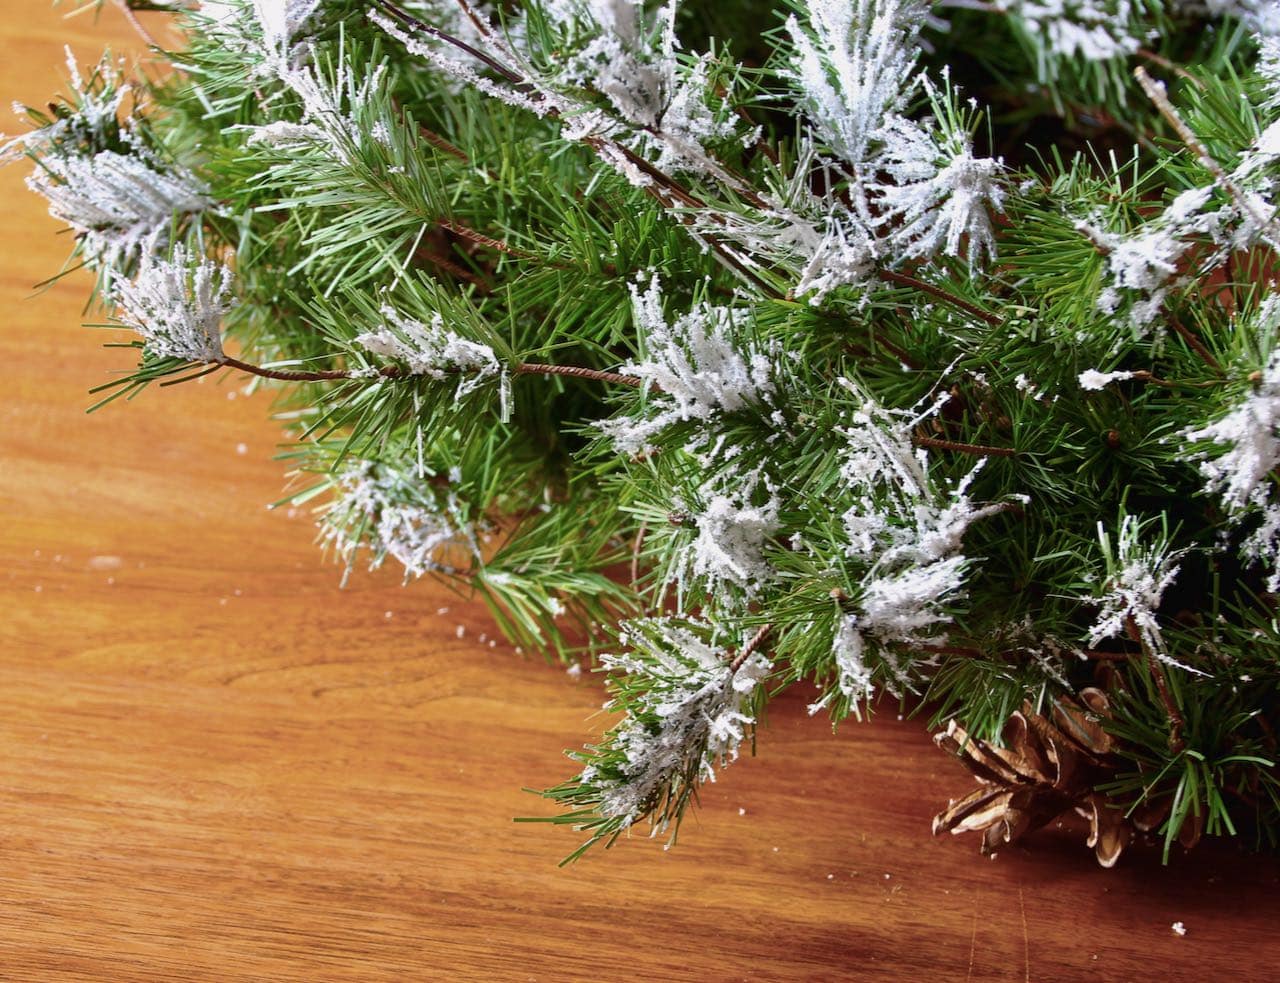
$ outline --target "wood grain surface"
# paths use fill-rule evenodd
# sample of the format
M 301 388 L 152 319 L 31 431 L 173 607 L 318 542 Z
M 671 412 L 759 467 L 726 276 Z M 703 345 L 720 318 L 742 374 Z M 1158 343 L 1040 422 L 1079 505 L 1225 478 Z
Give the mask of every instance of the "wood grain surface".
M 103 336 L 78 326 L 87 282 L 76 275 L 34 298 L 30 286 L 59 268 L 69 243 L 22 184 L 22 164 L 0 172 L 0 274 L 5 302 L 0 344 L 0 980 L 96 980 L 1255 980 L 1280 979 L 1276 918 L 1280 864 L 1210 843 L 1162 868 L 1156 849 L 1133 850 L 1113 871 L 1097 869 L 1077 830 L 1050 829 L 988 861 L 973 838 L 931 838 L 929 816 L 970 780 L 932 745 L 921 724 L 887 712 L 835 735 L 794 696 L 774 705 L 755 760 L 739 762 L 708 789 L 675 850 L 639 836 L 561 871 L 555 863 L 578 842 L 570 831 L 511 822 L 549 807 L 520 788 L 556 783 L 571 770 L 560 753 L 599 729 L 600 684 L 489 645 L 485 613 L 425 584 L 402 589 L 395 575 L 355 575 L 346 590 L 315 548 L 309 515 L 264 509 L 283 488 L 267 396 L 244 396 L 231 376 L 146 394 L 86 418 L 87 389 L 125 366 L 126 353 L 99 348 Z M 117 11 L 66 21 L 43 0 L 0 0 L 0 95 L 40 105 L 59 85 L 64 41 L 83 59 L 138 47 Z

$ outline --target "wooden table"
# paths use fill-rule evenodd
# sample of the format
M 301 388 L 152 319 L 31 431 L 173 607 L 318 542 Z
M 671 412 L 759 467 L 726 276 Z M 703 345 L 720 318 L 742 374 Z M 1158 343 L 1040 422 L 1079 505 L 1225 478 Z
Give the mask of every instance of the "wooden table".
M 265 510 L 283 487 L 266 396 L 244 397 L 233 376 L 157 391 L 86 418 L 87 389 L 127 363 L 79 323 L 87 280 L 74 276 L 33 300 L 29 286 L 58 269 L 68 247 L 36 197 L 21 188 L 22 165 L 2 172 L 4 322 L 0 343 L 0 978 L 16 980 L 580 980 L 1146 980 L 1280 979 L 1276 918 L 1280 864 L 1210 844 L 1162 868 L 1157 850 L 1134 850 L 1111 872 L 1096 868 L 1077 831 L 1049 830 L 986 861 L 973 838 L 931 838 L 929 816 L 969 779 L 933 746 L 919 721 L 897 721 L 892 710 L 834 735 L 794 697 L 775 704 L 756 759 L 737 763 L 706 791 L 676 850 L 640 836 L 561 871 L 555 864 L 578 840 L 567 830 L 512 824 L 512 816 L 550 812 L 521 786 L 546 787 L 571 773 L 560 752 L 594 733 L 601 686 L 487 643 L 485 613 L 423 583 L 402 590 L 395 575 L 355 575 L 346 590 L 315 548 L 308 514 Z M 106 42 L 136 48 L 117 12 L 65 22 L 42 0 L 3 0 L 2 96 L 40 104 L 58 87 L 63 42 L 88 61 Z

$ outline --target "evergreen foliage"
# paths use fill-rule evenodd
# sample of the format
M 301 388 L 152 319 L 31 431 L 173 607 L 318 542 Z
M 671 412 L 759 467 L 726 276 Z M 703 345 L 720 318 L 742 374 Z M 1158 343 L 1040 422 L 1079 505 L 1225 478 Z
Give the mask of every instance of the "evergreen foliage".
M 701 784 L 750 745 L 766 701 L 791 685 L 816 687 L 811 712 L 861 718 L 881 696 L 922 706 L 996 746 L 1014 714 L 1065 707 L 1086 686 L 1104 692 L 1108 782 L 1086 790 L 1126 817 L 1153 817 L 1167 845 L 1206 832 L 1273 846 L 1280 833 L 1280 623 L 1280 306 L 1275 285 L 1280 219 L 1280 7 L 1269 0 L 943 0 L 527 0 L 486 4 L 463 0 L 176 0 L 128 5 L 175 12 L 186 42 L 145 73 L 103 56 L 0 152 L 35 160 L 31 185 L 76 235 L 75 260 L 98 273 L 97 306 L 136 333 L 133 365 L 104 388 L 105 399 L 228 369 L 274 388 L 292 440 L 293 502 L 316 507 L 323 543 L 345 564 L 399 562 L 408 581 L 428 574 L 484 601 L 513 643 L 567 660 L 588 653 L 607 676 L 619 723 L 574 759 L 578 773 L 548 793 L 566 823 L 606 844 L 639 823 L 674 832 Z

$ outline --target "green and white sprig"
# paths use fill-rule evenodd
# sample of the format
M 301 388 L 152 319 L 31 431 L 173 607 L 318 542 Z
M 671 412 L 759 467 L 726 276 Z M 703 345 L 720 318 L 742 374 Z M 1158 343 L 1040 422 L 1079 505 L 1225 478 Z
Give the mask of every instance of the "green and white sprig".
M 146 255 L 135 280 L 118 281 L 115 292 L 121 322 L 137 331 L 144 339 L 144 350 L 154 356 L 190 362 L 218 364 L 225 360 L 221 337 L 222 320 L 232 307 L 231 293 L 234 275 L 229 266 L 204 259 L 192 262 L 183 245 L 175 245 L 168 260 Z
M 601 668 L 610 672 L 612 698 L 605 709 L 625 712 L 625 719 L 607 734 L 604 741 L 575 756 L 584 766 L 575 779 L 547 793 L 569 811 L 557 819 L 591 835 L 585 847 L 600 840 L 610 843 L 641 820 L 651 819 L 651 836 L 671 832 L 673 843 L 682 814 L 701 783 L 715 780 L 716 771 L 737 759 L 743 744 L 751 739 L 771 663 L 759 650 L 766 628 L 743 640 L 736 653 L 726 649 L 712 626 L 693 619 L 653 618 L 625 623 L 619 640 L 631 647 L 623 653 L 602 655 Z
M 184 227 L 214 205 L 207 186 L 188 167 L 164 154 L 135 102 L 125 108 L 136 86 L 126 81 L 110 56 L 106 54 L 85 80 L 68 51 L 71 94 L 62 103 L 52 103 L 50 113 L 29 110 L 27 114 L 37 127 L 28 133 L 8 140 L 0 149 L 0 163 L 24 154 L 38 164 L 26 183 L 48 201 L 50 214 L 74 231 L 83 263 L 99 271 L 101 288 L 108 292 L 117 274 L 133 268 L 144 259 L 167 250 L 172 229 Z

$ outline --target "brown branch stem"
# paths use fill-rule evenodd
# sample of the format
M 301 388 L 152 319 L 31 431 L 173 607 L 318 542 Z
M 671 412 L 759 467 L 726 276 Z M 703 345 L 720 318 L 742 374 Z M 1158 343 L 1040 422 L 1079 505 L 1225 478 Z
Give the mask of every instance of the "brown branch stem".
M 419 123 L 418 127 L 420 135 L 431 144 L 441 151 L 466 163 L 470 163 L 470 158 L 465 152 L 438 134 Z
M 644 384 L 640 378 L 623 374 L 577 366 L 536 363 L 521 363 L 513 369 L 514 374 L 545 375 L 555 375 L 578 378 L 638 388 Z
M 274 369 L 256 365 L 225 355 L 218 364 L 257 376 L 280 381 L 309 382 L 346 380 L 364 377 L 365 373 L 351 370 L 298 370 Z M 639 388 L 644 383 L 637 377 L 580 366 L 524 362 L 517 365 L 511 370 L 513 374 L 524 375 L 564 376 Z M 378 370 L 377 376 L 389 380 L 409 378 L 411 374 L 395 366 L 386 366 Z
M 473 243 L 493 249 L 515 258 L 530 258 L 530 255 L 514 248 L 504 241 L 490 237 L 454 220 L 442 219 L 437 223 L 441 228 L 451 232 Z
M 1132 378 L 1141 382 L 1159 387 L 1172 389 L 1187 388 L 1212 388 L 1221 384 L 1216 381 L 1192 382 L 1170 380 L 1159 377 L 1147 370 L 1137 370 L 1132 373 Z
M 915 277 L 884 268 L 876 270 L 876 275 L 882 280 L 921 291 L 946 302 L 978 318 L 991 326 L 998 327 L 1002 325 L 1002 320 L 996 315 L 940 287 Z
M 772 623 L 766 623 L 760 627 L 750 640 L 746 643 L 729 664 L 730 673 L 736 673 L 750 656 L 761 647 L 772 631 L 774 627 Z
M 1181 753 L 1186 747 L 1182 735 L 1185 722 L 1174 700 L 1162 667 L 1156 656 L 1144 639 L 1138 626 L 1132 615 L 1127 615 L 1124 620 L 1126 633 L 1140 648 L 1169 720 L 1169 748 L 1175 754 Z
M 1176 331 L 1193 351 L 1195 351 L 1206 364 L 1217 372 L 1221 373 L 1221 366 L 1197 335 L 1188 328 L 1176 317 L 1170 317 L 1170 322 Z
M 354 374 L 347 370 L 286 370 L 263 367 L 228 356 L 224 356 L 219 364 L 263 378 L 281 381 L 289 381 L 306 382 L 350 379 Z M 390 378 L 395 376 L 388 373 L 400 373 L 389 366 L 380 373 Z
M 155 37 L 142 23 L 133 10 L 129 6 L 127 0 L 116 0 L 116 4 L 132 28 L 146 44 L 155 49 L 160 49 L 161 46 Z
M 931 654 L 969 658 L 988 658 L 991 653 L 986 653 L 979 649 L 970 647 L 941 645 L 920 644 L 915 647 L 924 652 Z M 1086 649 L 1078 650 L 1078 654 L 1091 661 L 1126 661 L 1131 657 L 1131 653 L 1117 652 L 1109 652 L 1097 650 Z
M 1012 448 L 1000 447 L 960 442 L 917 435 L 912 435 L 912 442 L 915 446 L 932 449 L 944 450 L 984 457 L 1017 457 L 1018 451 Z
M 1212 155 L 1202 141 L 1182 118 L 1167 97 L 1163 85 L 1155 81 L 1140 65 L 1133 73 L 1145 93 L 1160 113 L 1175 131 L 1186 147 L 1194 153 L 1202 166 L 1207 169 L 1241 209 L 1247 213 L 1261 226 L 1268 229 L 1272 235 L 1280 234 L 1274 209 L 1269 214 L 1259 211 L 1253 199 L 1247 196 Z
M 1202 84 L 1193 74 L 1169 59 L 1155 52 L 1145 48 L 1139 48 L 1135 51 L 1136 55 L 1171 72 L 1192 83 L 1198 88 L 1203 88 Z

